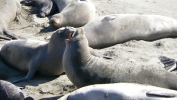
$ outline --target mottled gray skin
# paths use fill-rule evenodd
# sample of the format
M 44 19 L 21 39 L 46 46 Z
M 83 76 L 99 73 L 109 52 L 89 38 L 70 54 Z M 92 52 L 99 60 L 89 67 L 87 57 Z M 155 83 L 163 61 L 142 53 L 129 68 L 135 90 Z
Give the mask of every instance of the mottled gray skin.
M 73 92 L 60 98 L 59 100 L 165 100 L 169 99 L 172 100 L 176 100 L 177 98 L 177 91 L 167 89 L 153 86 L 140 84 L 130 83 L 117 83 L 115 84 L 102 84 L 92 85 L 80 88 L 81 89 L 76 90 Z
M 1 52 L 0 52 L 2 60 L 9 66 L 13 68 L 17 69 L 24 72 L 28 72 L 28 74 L 24 78 L 13 81 L 14 82 L 18 82 L 22 81 L 29 80 L 33 77 L 36 72 L 44 76 L 54 76 L 59 75 L 63 73 L 62 59 L 64 51 L 66 46 L 65 42 L 65 38 L 66 38 L 64 33 L 70 34 L 71 33 L 75 31 L 75 29 L 71 27 L 67 27 L 65 28 L 61 28 L 59 29 L 52 35 L 50 40 L 49 43 L 43 41 L 33 40 L 16 40 L 10 41 L 4 44 L 1 49 Z M 95 50 L 90 48 L 90 52 L 91 51 L 93 55 L 99 55 Z
M 90 22 L 84 26 L 83 27 L 86 33 L 87 33 L 86 36 L 87 37 L 89 42 L 89 46 L 95 48 L 102 48 L 114 45 L 120 43 L 128 41 L 133 39 L 134 40 L 145 40 L 149 41 L 167 37 L 172 36 L 177 36 L 177 21 L 174 19 L 168 17 L 157 15 L 148 15 L 130 14 L 112 14 L 114 15 L 109 15 L 101 17 Z M 97 38 L 92 38 L 95 37 Z
M 57 5 L 59 12 L 60 12 L 71 2 L 74 0 L 51 0 Z
M 95 7 L 93 3 L 89 0 L 84 0 L 82 1 L 78 0 L 74 0 L 66 6 L 60 13 L 53 15 L 51 19 L 50 20 L 50 25 L 51 25 L 57 28 L 68 26 L 76 27 L 80 27 L 86 24 L 92 20 L 94 19 L 95 15 Z
M 17 87 L 9 82 L 1 80 L 0 81 L 0 100 L 35 100 L 30 97 L 25 98 L 25 97 L 22 91 Z
M 88 49 L 88 42 L 86 37 L 82 28 L 78 28 L 77 31 L 70 35 L 71 39 L 66 39 L 66 48 L 63 57 L 63 66 L 66 73 L 71 82 L 78 87 L 81 87 L 94 84 L 115 83 L 123 82 L 134 83 L 138 83 L 147 84 L 160 87 L 172 89 L 177 90 L 177 75 L 173 73 L 169 72 L 162 68 L 157 66 L 156 67 L 152 66 L 135 66 L 131 65 L 131 62 L 125 62 L 125 64 L 118 63 L 110 61 L 105 60 L 91 55 Z
M 38 12 L 38 16 L 41 17 L 45 17 L 51 15 L 52 15 L 58 12 L 58 9 L 55 3 L 54 4 L 52 0 L 22 0 L 20 3 L 26 6 L 31 6 L 38 7 L 39 11 Z
M 3 3 L 2 5 L 1 3 L 0 6 L 1 4 L 0 13 L 1 17 L 0 18 L 0 35 L 1 33 L 0 38 L 2 39 L 9 40 L 14 39 L 18 39 L 18 36 L 15 35 L 11 33 L 7 30 L 8 27 L 10 22 L 11 22 L 16 18 L 18 18 L 21 12 L 21 9 L 20 0 L 8 0 L 1 0 L 1 2 L 2 4 L 2 1 L 3 1 Z M 2 36 L 5 35 L 7 36 Z

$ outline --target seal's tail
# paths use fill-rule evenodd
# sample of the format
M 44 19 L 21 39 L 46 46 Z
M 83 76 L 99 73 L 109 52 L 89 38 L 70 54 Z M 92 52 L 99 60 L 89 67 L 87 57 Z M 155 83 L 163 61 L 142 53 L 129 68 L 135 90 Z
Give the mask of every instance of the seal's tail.
M 163 62 L 165 69 L 169 71 L 169 72 L 173 71 L 177 69 L 176 62 L 176 60 L 171 58 L 169 58 L 165 56 L 160 56 L 158 57 L 162 64 Z

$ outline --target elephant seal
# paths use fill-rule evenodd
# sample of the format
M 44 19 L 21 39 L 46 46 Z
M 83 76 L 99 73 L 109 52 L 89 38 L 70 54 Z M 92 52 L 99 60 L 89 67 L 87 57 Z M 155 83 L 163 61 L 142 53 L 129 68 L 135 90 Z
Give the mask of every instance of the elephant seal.
M 134 66 L 131 62 L 127 62 L 124 64 L 118 63 L 100 58 L 91 55 L 88 49 L 88 42 L 84 32 L 83 28 L 78 28 L 77 31 L 73 32 L 74 33 L 69 33 L 65 41 L 66 41 L 66 46 L 63 57 L 63 66 L 66 73 L 66 74 L 73 84 L 77 86 L 77 87 L 81 87 L 94 84 L 115 83 L 123 82 L 127 83 L 138 83 L 147 84 L 160 87 L 172 89 L 177 90 L 177 75 L 173 73 L 167 71 L 159 66 L 154 67 L 154 66 L 141 65 L 132 67 Z
M 1 16 L 0 21 L 0 34 L 1 34 L 0 38 L 2 39 L 9 40 L 14 39 L 18 39 L 18 36 L 15 35 L 11 33 L 7 30 L 9 23 L 11 22 L 16 18 L 18 19 L 21 12 L 21 9 L 20 0 L 0 0 L 1 1 L 0 8 L 0 12 Z M 2 36 L 5 35 L 7 36 Z
M 80 88 L 81 89 L 76 90 L 73 92 L 60 98 L 59 100 L 167 100 L 165 99 L 176 100 L 177 98 L 177 91 L 167 89 L 153 86 L 141 84 L 129 83 L 118 83 L 114 84 L 100 84 L 92 85 Z
M 153 40 L 171 36 L 177 36 L 177 21 L 174 19 L 167 17 L 159 15 L 149 15 L 129 14 L 111 14 L 113 15 L 108 15 L 101 17 L 98 18 L 90 22 L 83 26 L 84 29 L 87 34 L 86 33 L 86 38 L 87 36 L 89 42 L 89 46 L 95 48 L 102 48 L 114 45 L 120 43 L 128 41 L 133 39 L 136 40 L 142 40 L 151 41 Z M 96 37 L 95 39 L 92 37 Z
M 59 12 L 60 12 L 71 2 L 74 0 L 51 0 L 57 5 Z
M 94 19 L 95 15 L 95 7 L 93 3 L 89 0 L 74 0 L 66 6 L 60 13 L 53 15 L 51 19 L 50 20 L 50 25 L 51 25 L 57 28 L 68 26 L 76 27 L 80 27 L 86 24 L 92 20 Z
M 37 72 L 42 75 L 45 76 L 54 76 L 59 75 L 63 73 L 62 59 L 65 48 L 66 47 L 65 42 L 65 33 L 69 34 L 75 31 L 75 28 L 69 27 L 63 27 L 54 32 L 50 39 L 49 43 L 43 41 L 31 40 L 16 40 L 10 41 L 4 44 L 1 49 L 0 54 L 1 57 L 3 62 L 4 62 L 9 66 L 13 68 L 17 69 L 24 72 L 28 72 L 26 76 L 24 78 L 13 81 L 14 83 L 17 82 L 28 80 L 30 80 L 34 75 Z M 98 56 L 100 55 L 98 51 L 98 53 L 94 50 L 90 48 L 89 50 L 90 50 L 93 55 Z
M 39 9 L 38 14 L 38 16 L 43 18 L 44 17 L 51 15 L 52 15 L 58 12 L 58 9 L 56 5 L 55 6 L 55 2 L 54 4 L 52 0 L 22 0 L 20 3 L 26 6 L 33 6 L 38 8 Z
M 22 91 L 17 87 L 9 82 L 1 80 L 0 81 L 0 99 L 3 100 L 35 100 L 31 97 L 26 97 L 26 99 Z

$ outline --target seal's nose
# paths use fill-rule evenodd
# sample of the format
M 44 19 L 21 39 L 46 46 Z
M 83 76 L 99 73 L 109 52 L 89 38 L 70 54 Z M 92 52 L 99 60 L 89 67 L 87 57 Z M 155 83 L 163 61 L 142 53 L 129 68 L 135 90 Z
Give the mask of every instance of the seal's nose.
M 56 24 L 57 20 L 56 18 L 52 18 L 49 23 L 51 25 L 52 25 Z
M 43 18 L 47 15 L 43 12 L 40 12 L 38 15 L 39 17 Z
M 20 4 L 25 5 L 27 2 L 24 0 L 22 0 L 20 3 Z

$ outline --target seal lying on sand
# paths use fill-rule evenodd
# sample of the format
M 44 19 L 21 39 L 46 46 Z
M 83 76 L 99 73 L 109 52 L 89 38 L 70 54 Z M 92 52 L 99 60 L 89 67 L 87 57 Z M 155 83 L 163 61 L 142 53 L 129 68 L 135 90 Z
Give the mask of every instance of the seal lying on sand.
M 140 84 L 128 83 L 118 83 L 116 84 L 100 84 L 83 87 L 65 96 L 60 98 L 59 100 L 166 100 L 164 99 L 176 100 L 177 98 L 177 91 L 167 89 L 153 86 Z
M 59 12 L 60 12 L 71 2 L 74 0 L 51 0 L 57 5 Z
M 101 17 L 90 22 L 84 26 L 83 27 L 86 33 L 90 33 L 85 35 L 87 36 L 89 42 L 89 46 L 95 48 L 102 48 L 114 45 L 120 43 L 128 41 L 133 39 L 136 40 L 145 40 L 149 41 L 161 38 L 172 36 L 177 36 L 177 22 L 176 20 L 171 18 L 158 15 L 148 15 L 130 14 L 112 14 L 114 15 L 109 15 Z M 96 37 L 95 39 L 92 37 Z
M 35 100 L 31 97 L 28 97 L 26 99 L 22 91 L 17 87 L 9 82 L 1 80 L 0 81 L 0 100 Z
M 18 39 L 18 36 L 15 35 L 11 33 L 7 30 L 9 23 L 11 22 L 20 15 L 21 11 L 21 9 L 20 0 L 0 0 L 1 1 L 0 8 L 0 15 L 1 13 L 0 22 L 0 34 L 1 34 L 0 38 L 3 39 L 9 40 L 14 39 Z M 5 35 L 8 37 L 3 36 L 1 35 Z
M 31 79 L 36 72 L 38 71 L 41 75 L 48 76 L 54 76 L 59 75 L 63 72 L 62 59 L 65 48 L 66 47 L 65 42 L 65 38 L 66 38 L 64 33 L 71 33 L 76 30 L 75 29 L 71 27 L 67 27 L 65 28 L 61 28 L 59 29 L 54 33 L 53 34 L 49 42 L 49 43 L 43 41 L 31 40 L 18 40 L 10 41 L 6 43 L 2 46 L 0 54 L 2 59 L 7 65 L 16 69 L 18 69 L 24 72 L 28 72 L 27 76 L 21 79 L 17 80 L 13 81 L 15 82 L 18 82 Z M 94 50 L 90 48 L 90 51 L 93 53 L 91 54 L 97 55 L 97 52 Z
M 50 24 L 55 27 L 58 28 L 68 26 L 76 27 L 80 27 L 86 24 L 92 20 L 94 19 L 95 15 L 95 7 L 93 3 L 89 0 L 74 0 L 66 6 L 60 13 L 53 15 L 51 19 L 50 20 Z
M 124 64 L 114 62 L 105 60 L 91 55 L 88 49 L 88 42 L 86 36 L 85 36 L 83 28 L 80 28 L 75 32 L 65 37 L 70 37 L 66 39 L 66 48 L 63 57 L 63 66 L 66 73 L 71 82 L 78 87 L 81 87 L 94 84 L 115 83 L 121 82 L 136 83 L 148 84 L 151 85 L 161 87 L 177 90 L 177 75 L 173 73 L 169 72 L 164 69 L 160 67 L 148 66 L 134 66 L 133 68 L 133 64 L 131 62 L 127 62 Z
M 41 17 L 46 17 L 46 16 L 54 14 L 58 12 L 57 6 L 55 5 L 56 4 L 51 1 L 53 0 L 22 0 L 20 3 L 26 6 L 31 6 L 38 7 L 39 11 L 38 12 L 38 16 Z

